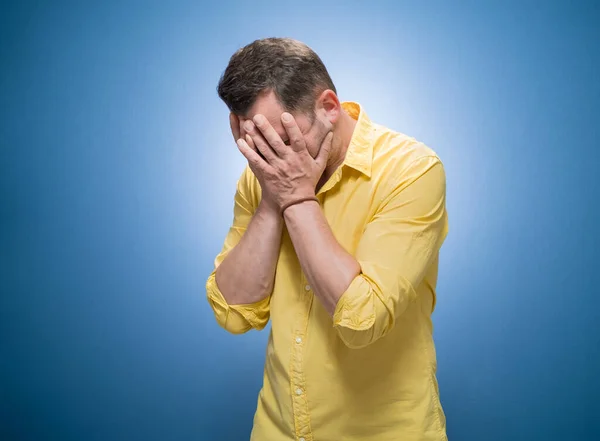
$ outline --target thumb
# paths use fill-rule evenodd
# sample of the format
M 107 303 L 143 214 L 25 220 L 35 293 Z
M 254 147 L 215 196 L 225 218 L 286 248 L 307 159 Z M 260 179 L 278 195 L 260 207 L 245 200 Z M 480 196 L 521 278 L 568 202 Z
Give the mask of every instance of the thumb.
M 318 154 L 315 160 L 316 163 L 321 170 L 324 169 L 331 153 L 332 148 L 333 132 L 329 132 L 326 136 L 322 144 Z

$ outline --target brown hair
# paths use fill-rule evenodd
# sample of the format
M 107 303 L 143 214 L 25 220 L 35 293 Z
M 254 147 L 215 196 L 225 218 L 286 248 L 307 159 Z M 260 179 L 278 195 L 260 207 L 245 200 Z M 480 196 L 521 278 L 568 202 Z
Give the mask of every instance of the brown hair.
M 232 112 L 238 115 L 246 115 L 259 95 L 272 90 L 285 111 L 313 114 L 315 99 L 323 91 L 329 89 L 337 92 L 326 68 L 319 56 L 304 43 L 288 38 L 266 38 L 257 40 L 238 50 L 231 57 L 227 67 L 221 77 L 217 89 L 218 95 Z

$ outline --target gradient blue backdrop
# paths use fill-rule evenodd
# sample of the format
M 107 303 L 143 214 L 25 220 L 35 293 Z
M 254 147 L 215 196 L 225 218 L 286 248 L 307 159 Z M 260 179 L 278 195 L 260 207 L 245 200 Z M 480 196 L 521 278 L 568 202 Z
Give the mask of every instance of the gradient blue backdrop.
M 0 440 L 12 441 L 247 440 L 262 376 L 267 331 L 232 337 L 217 326 L 205 299 L 204 283 L 230 223 L 233 192 L 244 163 L 229 135 L 227 111 L 215 93 L 215 85 L 232 52 L 253 39 L 268 36 L 291 36 L 307 42 L 323 57 L 343 99 L 360 101 L 373 119 L 424 141 L 437 151 L 446 165 L 451 232 L 442 251 L 438 307 L 434 315 L 441 392 L 451 441 L 600 440 L 600 296 L 599 245 L 600 9 L 591 2 L 469 2 L 381 2 L 219 1 L 214 7 L 194 2 L 20 2 L 0 8 Z

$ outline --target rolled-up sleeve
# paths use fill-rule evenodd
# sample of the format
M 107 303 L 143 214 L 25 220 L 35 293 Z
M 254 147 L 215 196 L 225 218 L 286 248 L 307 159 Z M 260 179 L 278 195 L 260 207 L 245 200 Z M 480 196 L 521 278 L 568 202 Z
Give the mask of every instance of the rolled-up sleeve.
M 414 161 L 402 174 L 402 179 L 394 184 L 365 229 L 358 246 L 355 257 L 361 268 L 361 272 L 350 284 L 337 303 L 333 318 L 333 323 L 341 338 L 347 346 L 354 348 L 364 347 L 384 336 L 391 330 L 411 301 L 415 300 L 418 287 L 436 256 L 448 232 L 448 223 L 445 203 L 446 193 L 446 180 L 442 162 L 435 156 L 427 156 Z
M 253 178 L 250 170 L 247 166 L 238 182 L 234 200 L 234 218 L 225 240 L 221 251 L 215 259 L 214 268 L 206 281 L 206 290 L 208 302 L 212 309 L 219 325 L 231 333 L 238 334 L 244 333 L 252 329 L 262 330 L 268 322 L 270 314 L 270 295 L 253 304 L 241 304 L 231 305 L 227 303 L 216 282 L 216 270 L 234 247 L 238 244 L 246 230 L 257 206 L 249 201 L 255 200 L 251 194 L 251 182 Z

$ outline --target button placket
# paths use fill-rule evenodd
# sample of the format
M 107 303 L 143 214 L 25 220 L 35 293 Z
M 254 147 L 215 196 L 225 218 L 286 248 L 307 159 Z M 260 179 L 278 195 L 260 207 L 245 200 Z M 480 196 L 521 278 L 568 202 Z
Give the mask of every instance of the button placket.
M 301 278 L 301 285 L 304 289 L 305 293 L 302 300 L 303 306 L 302 310 L 297 314 L 293 329 L 294 341 L 291 350 L 291 381 L 292 403 L 294 418 L 296 436 L 298 440 L 311 441 L 312 439 L 310 424 L 310 418 L 306 394 L 305 379 L 303 369 L 304 359 L 303 361 L 304 341 L 308 324 L 308 319 L 312 304 L 312 295 L 305 288 L 309 286 L 303 275 Z

